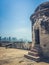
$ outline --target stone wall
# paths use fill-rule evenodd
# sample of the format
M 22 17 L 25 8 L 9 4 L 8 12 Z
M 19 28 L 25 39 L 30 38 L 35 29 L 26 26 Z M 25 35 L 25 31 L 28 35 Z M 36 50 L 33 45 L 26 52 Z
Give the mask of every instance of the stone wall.
M 44 30 L 43 33 L 41 31 L 40 36 L 40 45 L 41 45 L 44 56 L 49 56 L 49 34 L 44 33 Z
M 43 20 L 42 21 L 40 19 L 38 21 L 35 22 L 33 26 L 33 31 L 32 32 L 33 33 L 32 36 L 34 37 L 32 38 L 32 47 L 35 46 L 35 43 L 36 41 L 35 41 L 35 31 L 36 29 L 39 29 L 40 45 L 41 46 L 42 50 L 44 56 L 48 56 L 49 57 L 49 23 L 48 23 L 48 25 L 46 24 L 47 23 L 47 21 L 45 22 Z M 43 24 L 41 25 L 41 23 Z M 48 21 L 49 22 L 49 21 Z M 43 23 L 42 22 L 43 22 Z M 38 37 L 38 36 L 37 36 Z

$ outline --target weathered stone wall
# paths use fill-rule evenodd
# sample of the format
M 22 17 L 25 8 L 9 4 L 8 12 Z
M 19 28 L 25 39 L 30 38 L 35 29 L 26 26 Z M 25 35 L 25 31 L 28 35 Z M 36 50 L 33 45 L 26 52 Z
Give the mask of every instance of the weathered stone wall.
M 49 56 L 49 34 L 44 33 L 44 30 L 43 33 L 41 31 L 40 36 L 40 45 L 41 45 L 44 56 Z
M 33 31 L 32 32 L 34 33 L 32 34 L 33 38 L 32 38 L 32 48 L 35 45 L 35 32 L 34 29 L 39 29 L 39 32 L 40 34 L 39 35 L 40 36 L 40 46 L 41 46 L 42 50 L 44 56 L 48 56 L 49 57 L 49 24 L 48 25 L 47 24 L 45 24 L 45 21 L 43 25 L 41 25 L 41 22 L 43 22 L 43 21 L 40 22 L 40 20 L 38 20 L 39 21 L 34 23 L 34 25 L 33 25 Z M 47 22 L 47 21 L 46 22 Z M 48 21 L 49 22 L 49 21 Z M 40 22 L 40 23 L 39 22 Z M 46 26 L 46 27 L 45 27 Z M 47 27 L 47 28 L 46 28 Z

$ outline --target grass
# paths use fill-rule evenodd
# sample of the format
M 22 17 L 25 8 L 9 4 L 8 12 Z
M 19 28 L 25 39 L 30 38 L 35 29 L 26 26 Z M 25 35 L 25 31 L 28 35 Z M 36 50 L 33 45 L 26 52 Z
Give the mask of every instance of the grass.
M 24 54 L 27 54 L 29 52 L 27 50 L 15 49 L 9 48 L 7 49 L 3 47 L 0 47 L 0 65 L 49 65 L 49 63 L 43 62 L 38 62 L 38 63 L 32 60 L 31 60 L 24 58 Z

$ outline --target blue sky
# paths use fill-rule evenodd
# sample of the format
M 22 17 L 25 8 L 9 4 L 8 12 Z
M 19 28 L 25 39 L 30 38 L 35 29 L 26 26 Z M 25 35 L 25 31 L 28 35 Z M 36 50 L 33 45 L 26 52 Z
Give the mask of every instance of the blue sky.
M 2 37 L 7 36 L 8 37 L 9 36 L 14 37 L 21 38 L 29 40 L 32 40 L 32 36 L 30 35 L 32 35 L 31 30 L 31 23 L 30 19 L 31 13 L 32 15 L 34 11 L 38 5 L 44 2 L 49 1 L 49 0 L 0 0 L 0 36 L 4 36 Z

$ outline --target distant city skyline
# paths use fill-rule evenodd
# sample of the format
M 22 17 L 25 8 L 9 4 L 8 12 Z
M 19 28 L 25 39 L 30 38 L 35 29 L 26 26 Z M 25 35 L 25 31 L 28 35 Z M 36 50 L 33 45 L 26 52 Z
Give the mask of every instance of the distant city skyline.
M 31 25 L 30 17 L 34 12 L 34 11 L 37 7 L 39 5 L 44 2 L 49 1 L 49 0 L 0 0 L 0 36 L 7 37 L 11 36 L 12 37 L 21 38 L 29 40 L 32 40 L 32 38 Z

